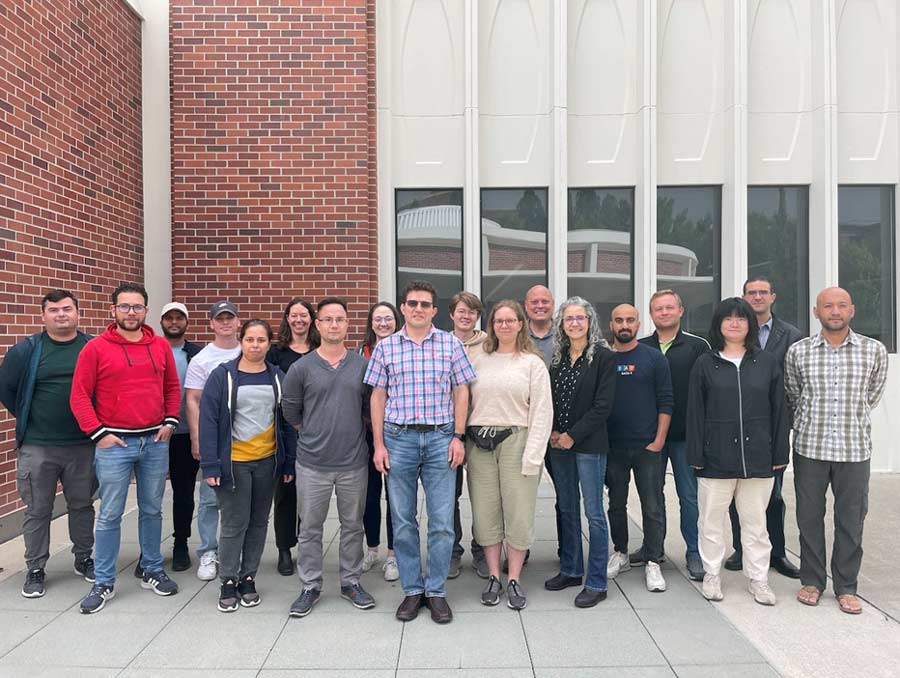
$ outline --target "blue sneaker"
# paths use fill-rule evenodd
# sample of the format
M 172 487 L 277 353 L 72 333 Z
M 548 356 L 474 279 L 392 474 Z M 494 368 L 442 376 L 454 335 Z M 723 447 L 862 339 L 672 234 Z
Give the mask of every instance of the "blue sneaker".
M 162 570 L 155 572 L 144 570 L 141 584 L 142 588 L 153 590 L 157 595 L 164 596 L 175 595 L 178 591 L 178 587 L 176 583 L 168 577 L 168 575 Z
M 90 592 L 82 601 L 80 607 L 80 612 L 84 614 L 92 614 L 100 611 L 104 606 L 106 601 L 114 597 L 113 585 L 95 583 L 92 587 Z

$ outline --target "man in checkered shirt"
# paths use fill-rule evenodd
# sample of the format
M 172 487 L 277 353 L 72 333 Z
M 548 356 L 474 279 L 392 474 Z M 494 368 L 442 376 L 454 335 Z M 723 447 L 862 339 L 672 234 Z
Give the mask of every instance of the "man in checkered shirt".
M 435 288 L 428 282 L 411 282 L 403 292 L 400 308 L 405 320 L 404 328 L 376 344 L 363 381 L 372 387 L 371 415 L 374 444 L 373 462 L 377 470 L 386 475 L 389 491 L 395 550 L 405 597 L 395 616 L 402 621 L 410 621 L 416 617 L 421 606 L 427 606 L 435 623 L 449 623 L 452 619 L 452 612 L 446 600 L 445 588 L 454 540 L 454 514 L 456 470 L 464 461 L 465 424 L 468 411 L 468 384 L 476 378 L 461 341 L 451 334 L 435 328 L 432 321 L 437 311 Z M 425 491 L 428 520 L 428 546 L 426 574 L 422 576 L 417 508 L 418 481 L 420 477 Z
M 818 293 L 814 313 L 822 326 L 821 332 L 792 345 L 785 358 L 785 386 L 787 399 L 794 412 L 794 464 L 797 516 L 801 547 L 801 588 L 797 597 L 802 604 L 816 605 L 826 585 L 826 549 L 824 527 L 827 489 L 830 483 L 834 499 L 835 533 L 831 564 L 834 591 L 842 611 L 858 615 L 862 610 L 857 594 L 857 580 L 862 558 L 862 535 L 866 511 L 872 449 L 870 415 L 884 392 L 888 366 L 887 352 L 882 342 L 852 332 L 849 325 L 855 311 L 849 292 L 834 286 Z

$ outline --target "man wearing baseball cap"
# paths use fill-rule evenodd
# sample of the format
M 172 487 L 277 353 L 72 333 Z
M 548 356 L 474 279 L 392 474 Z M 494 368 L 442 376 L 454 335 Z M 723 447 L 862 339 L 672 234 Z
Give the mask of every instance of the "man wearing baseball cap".
M 238 335 L 240 324 L 237 308 L 230 300 L 222 300 L 212 305 L 209 312 L 210 326 L 214 334 L 214 340 L 200 351 L 190 362 L 184 383 L 186 411 L 190 433 L 192 457 L 199 462 L 200 457 L 199 438 L 199 413 L 202 391 L 212 370 L 220 364 L 235 358 L 241 353 Z M 216 579 L 218 571 L 218 543 L 217 539 L 218 523 L 218 505 L 214 489 L 204 482 L 200 482 L 197 524 L 201 543 L 197 552 L 200 562 L 197 573 L 198 578 L 206 581 Z

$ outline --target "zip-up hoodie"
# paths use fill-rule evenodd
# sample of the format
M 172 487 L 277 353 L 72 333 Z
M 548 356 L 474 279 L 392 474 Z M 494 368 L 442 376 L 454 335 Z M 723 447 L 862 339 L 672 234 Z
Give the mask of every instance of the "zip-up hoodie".
M 155 334 L 152 328 L 142 325 L 142 337 L 136 342 L 129 341 L 117 332 L 115 323 L 111 323 L 101 335 L 86 345 L 79 355 L 74 374 L 70 402 L 71 409 L 81 429 L 95 442 L 110 433 L 119 436 L 152 434 L 165 424 L 178 425 L 181 405 L 181 391 L 174 355 L 167 341 Z

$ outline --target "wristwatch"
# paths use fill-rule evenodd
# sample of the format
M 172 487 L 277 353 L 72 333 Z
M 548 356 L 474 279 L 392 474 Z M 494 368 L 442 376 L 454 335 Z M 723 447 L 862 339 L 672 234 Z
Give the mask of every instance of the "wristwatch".
M 466 433 L 458 433 L 454 432 L 453 437 L 462 442 L 465 442 L 466 437 Z

